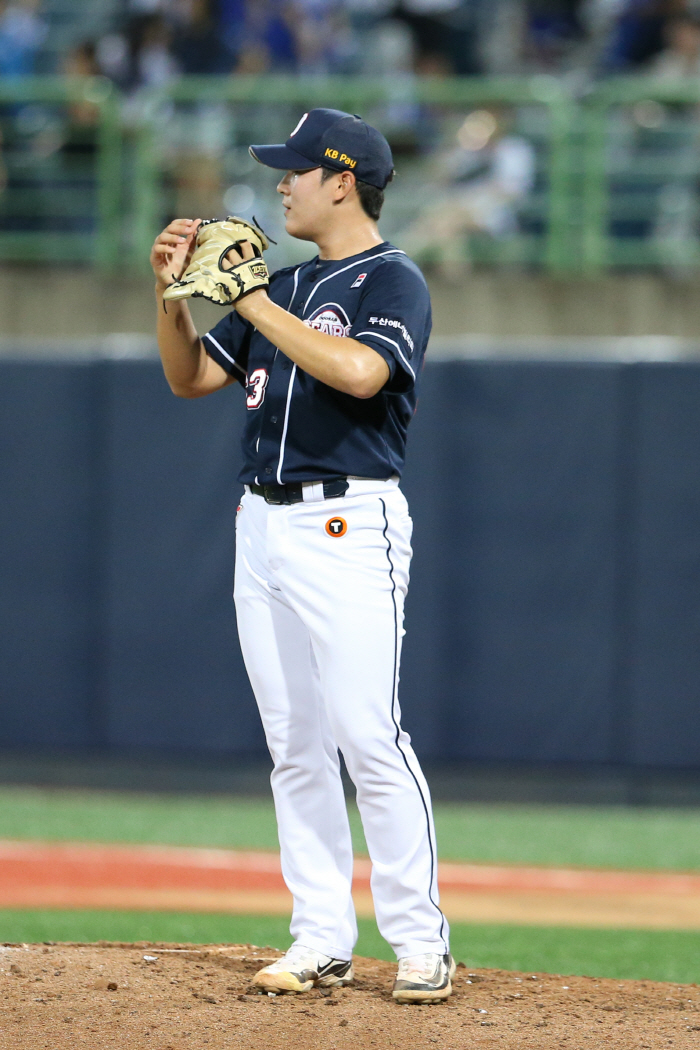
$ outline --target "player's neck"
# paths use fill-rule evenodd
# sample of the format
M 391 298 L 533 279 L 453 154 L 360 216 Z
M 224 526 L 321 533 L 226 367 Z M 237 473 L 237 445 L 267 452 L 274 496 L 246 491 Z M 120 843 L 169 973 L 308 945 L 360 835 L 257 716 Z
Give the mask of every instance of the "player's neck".
M 339 223 L 316 237 L 315 242 L 319 249 L 319 256 L 321 260 L 339 260 L 353 256 L 369 250 L 383 242 L 376 223 L 367 216 L 366 221 L 351 224 Z

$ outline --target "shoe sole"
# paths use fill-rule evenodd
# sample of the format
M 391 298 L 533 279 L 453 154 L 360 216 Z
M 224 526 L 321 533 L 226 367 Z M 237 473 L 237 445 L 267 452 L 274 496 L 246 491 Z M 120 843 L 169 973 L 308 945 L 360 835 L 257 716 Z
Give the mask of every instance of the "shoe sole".
M 440 1001 L 447 999 L 452 994 L 452 986 L 451 981 L 444 988 L 429 990 L 407 989 L 403 990 L 393 991 L 392 995 L 395 1001 L 400 1004 L 404 1004 L 415 1003 L 416 1004 Z
M 252 981 L 254 985 L 266 991 L 277 993 L 291 993 L 298 994 L 306 992 L 315 987 L 336 987 L 351 983 L 354 978 L 352 966 L 347 974 L 342 977 L 331 975 L 326 976 L 319 979 L 302 982 L 292 972 L 282 972 L 275 974 L 269 974 L 262 971 L 257 974 Z

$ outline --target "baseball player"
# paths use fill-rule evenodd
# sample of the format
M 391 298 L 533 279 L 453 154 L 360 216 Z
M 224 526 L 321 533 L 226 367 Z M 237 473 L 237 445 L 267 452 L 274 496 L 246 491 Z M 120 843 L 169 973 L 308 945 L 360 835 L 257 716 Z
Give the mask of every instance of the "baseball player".
M 399 482 L 404 463 L 407 428 L 416 406 L 416 386 L 431 326 L 430 298 L 422 274 L 404 253 L 381 239 L 377 225 L 385 188 L 393 174 L 391 150 L 381 134 L 358 117 L 328 108 L 306 112 L 284 145 L 251 145 L 252 157 L 282 174 L 278 186 L 289 235 L 316 243 L 319 254 L 306 263 L 278 270 L 269 280 L 260 249 L 267 245 L 259 229 L 220 254 L 217 247 L 192 281 L 196 241 L 214 234 L 198 220 L 174 220 L 157 238 L 150 258 L 157 278 L 158 338 L 165 374 L 174 393 L 187 398 L 206 395 L 237 381 L 245 388 L 247 411 L 240 478 L 245 487 L 238 512 L 234 593 L 241 646 L 274 763 L 272 782 L 285 882 L 293 895 L 292 948 L 254 977 L 259 988 L 277 993 L 350 983 L 357 930 L 351 894 L 352 844 L 340 773 L 339 749 L 354 783 L 372 866 L 372 889 L 379 930 L 396 952 L 399 967 L 392 995 L 400 1002 L 427 1002 L 449 997 L 455 965 L 449 953 L 448 925 L 438 905 L 436 849 L 429 790 L 407 734 L 401 729 L 397 691 L 412 524 Z M 200 339 L 182 295 L 202 294 L 235 307 Z M 194 290 L 200 277 L 225 290 L 227 269 L 232 269 L 230 298 Z

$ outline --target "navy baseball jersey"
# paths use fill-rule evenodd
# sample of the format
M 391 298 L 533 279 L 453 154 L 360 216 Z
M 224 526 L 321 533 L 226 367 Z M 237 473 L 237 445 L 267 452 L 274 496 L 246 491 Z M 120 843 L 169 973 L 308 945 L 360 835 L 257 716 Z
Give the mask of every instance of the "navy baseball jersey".
M 203 337 L 206 352 L 245 387 L 248 413 L 243 435 L 244 464 L 238 479 L 246 484 L 259 484 L 333 480 L 345 476 L 385 479 L 403 473 L 407 429 L 416 406 L 416 386 L 432 325 L 429 293 L 421 272 L 404 253 L 386 242 L 351 258 L 325 261 L 315 258 L 303 264 L 277 271 L 271 278 L 269 298 L 313 328 L 332 335 L 350 337 L 372 348 L 387 362 L 391 375 L 383 389 L 372 398 L 360 399 L 333 389 L 303 371 L 234 310 Z

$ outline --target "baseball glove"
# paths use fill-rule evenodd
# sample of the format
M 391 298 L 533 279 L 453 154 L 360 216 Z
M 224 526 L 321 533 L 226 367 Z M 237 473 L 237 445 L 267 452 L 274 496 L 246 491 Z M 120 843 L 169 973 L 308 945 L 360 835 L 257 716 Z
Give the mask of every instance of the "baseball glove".
M 267 238 L 261 229 L 243 219 L 231 216 L 224 220 L 207 220 L 201 223 L 197 236 L 196 246 L 189 264 L 179 280 L 168 286 L 163 295 L 164 300 L 176 300 L 192 297 L 202 297 L 218 305 L 231 306 L 241 297 L 259 288 L 266 288 L 269 284 L 269 274 L 261 253 L 269 246 Z M 255 253 L 255 258 L 235 264 L 225 257 L 232 249 L 242 260 L 242 254 L 238 246 L 243 241 L 249 241 Z

